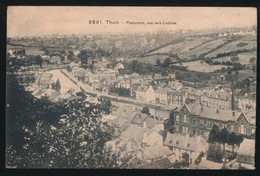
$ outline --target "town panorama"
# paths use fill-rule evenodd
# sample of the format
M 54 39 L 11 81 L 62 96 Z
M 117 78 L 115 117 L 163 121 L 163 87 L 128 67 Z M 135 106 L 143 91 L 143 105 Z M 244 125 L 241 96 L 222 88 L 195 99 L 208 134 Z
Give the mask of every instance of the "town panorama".
M 6 168 L 123 168 L 158 169 L 255 169 L 256 93 L 256 26 L 241 27 L 218 28 L 203 30 L 184 30 L 120 34 L 114 33 L 94 34 L 48 35 L 32 37 L 17 37 L 7 38 L 6 68 L 7 72 L 6 129 L 7 136 L 6 147 Z

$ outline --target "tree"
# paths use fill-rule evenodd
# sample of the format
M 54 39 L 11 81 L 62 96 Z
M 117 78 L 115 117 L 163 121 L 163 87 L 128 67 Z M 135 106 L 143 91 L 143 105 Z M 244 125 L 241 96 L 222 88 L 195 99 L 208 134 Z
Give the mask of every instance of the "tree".
M 125 152 L 124 146 L 117 147 L 118 150 L 113 150 L 105 144 L 112 139 L 112 133 L 113 129 L 107 126 L 107 130 L 104 130 L 105 124 L 101 125 L 100 118 L 105 109 L 98 104 L 85 106 L 86 103 L 79 100 L 68 101 L 64 99 L 62 102 L 52 103 L 48 100 L 37 99 L 23 89 L 13 77 L 8 77 L 7 86 L 8 90 L 7 97 L 7 104 L 9 105 L 6 111 L 7 117 L 7 132 L 8 138 L 6 144 L 6 167 L 29 168 L 127 168 L 131 164 L 132 158 L 131 153 Z M 108 101 L 104 104 L 109 105 Z
M 214 143 L 219 141 L 219 127 L 218 126 L 214 124 L 211 130 L 210 129 L 209 138 L 208 139 L 209 143 Z
M 240 60 L 240 58 L 235 54 L 230 56 L 232 57 L 230 58 L 231 60 L 231 62 L 236 62 Z
M 221 151 L 221 147 L 220 144 L 216 143 L 212 144 L 214 143 L 210 143 L 209 146 L 207 153 L 207 159 L 210 160 L 217 162 L 222 162 L 222 158 L 224 155 L 222 149 Z
M 232 145 L 232 151 L 234 154 L 234 149 L 236 142 L 236 137 L 234 132 L 231 132 L 229 136 L 229 142 L 228 140 L 229 145 Z
M 41 69 L 42 67 L 42 65 L 43 61 L 40 55 L 36 55 L 38 56 L 35 56 L 35 59 L 34 57 L 36 64 L 40 66 Z
M 171 59 L 168 57 L 166 58 L 165 59 L 162 65 L 164 67 L 169 67 L 171 63 Z
M 142 108 L 141 113 L 147 114 L 150 115 L 149 108 L 147 107 L 143 107 L 143 110 Z
M 256 59 L 257 58 L 253 57 L 249 59 L 249 63 L 251 64 L 255 64 Z
M 240 146 L 240 145 L 243 141 L 244 140 L 243 136 L 239 134 L 240 135 L 236 135 L 235 140 L 236 145 L 239 146 Z
M 61 85 L 59 79 L 57 79 L 55 86 L 56 90 L 60 91 L 61 87 Z
M 190 166 L 188 165 L 191 164 L 189 154 L 186 152 L 182 154 L 182 162 L 185 167 L 186 167 Z
M 219 143 L 220 141 L 223 145 L 223 150 L 225 153 L 225 145 L 228 141 L 229 133 L 227 129 L 225 128 L 224 128 L 220 131 L 219 136 Z
M 161 75 L 164 76 L 168 76 L 169 75 L 167 71 L 163 70 L 165 71 L 162 71 Z
M 253 65 L 252 70 L 255 74 L 256 71 L 256 65 Z
M 161 66 L 161 60 L 158 58 L 157 57 L 156 64 L 157 66 Z

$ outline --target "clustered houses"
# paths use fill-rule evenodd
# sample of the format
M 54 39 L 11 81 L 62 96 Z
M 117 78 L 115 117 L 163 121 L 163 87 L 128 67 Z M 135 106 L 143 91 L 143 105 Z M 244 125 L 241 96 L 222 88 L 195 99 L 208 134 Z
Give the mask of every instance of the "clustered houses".
M 248 96 L 249 95 L 245 95 L 245 96 L 238 97 L 238 108 L 242 110 L 242 111 L 255 110 L 256 110 L 256 99 L 254 96 L 253 98 Z
M 238 101 L 236 97 L 234 95 L 232 98 L 232 92 L 223 92 L 212 90 L 208 90 L 210 91 L 205 91 L 204 90 L 203 95 L 201 98 L 202 104 L 207 107 L 217 108 L 222 109 L 237 109 L 238 107 Z M 231 99 L 233 98 L 234 100 Z
M 176 133 L 188 134 L 191 136 L 197 136 L 199 135 L 204 136 L 207 138 L 212 127 L 215 123 L 221 129 L 225 127 L 231 132 L 233 132 L 247 136 L 255 133 L 256 125 L 256 119 L 255 111 L 240 112 L 238 111 L 226 110 L 215 108 L 204 107 L 199 104 L 187 104 L 189 105 L 184 104 L 183 106 L 176 110 L 173 116 L 170 120 L 174 127 Z
M 136 100 L 138 100 L 144 102 L 155 102 L 155 95 L 153 87 L 150 85 L 143 85 L 139 87 L 136 91 Z

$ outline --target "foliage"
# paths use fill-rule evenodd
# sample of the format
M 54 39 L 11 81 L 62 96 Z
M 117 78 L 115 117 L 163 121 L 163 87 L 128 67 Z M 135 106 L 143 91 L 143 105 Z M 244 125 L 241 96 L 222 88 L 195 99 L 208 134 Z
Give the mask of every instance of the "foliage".
M 209 146 L 207 153 L 207 159 L 210 160 L 217 162 L 222 162 L 222 159 L 224 155 L 223 150 L 222 152 L 220 144 L 216 143 L 210 143 Z
M 253 57 L 249 59 L 249 63 L 252 64 L 254 64 L 256 60 L 256 59 L 257 58 Z
M 168 56 L 166 59 L 165 57 L 164 63 L 163 61 L 162 67 L 166 67 L 166 68 L 170 66 L 171 62 L 171 60 Z
M 7 95 L 7 104 L 9 105 L 6 111 L 7 117 L 7 129 L 6 158 L 6 167 L 11 168 L 15 167 L 20 168 L 127 168 L 131 163 L 131 153 L 125 153 L 123 147 L 117 150 L 113 150 L 106 146 L 106 142 L 112 139 L 111 133 L 112 129 L 104 130 L 100 120 L 101 114 L 106 113 L 112 103 L 103 99 L 100 104 L 87 104 L 79 100 L 68 101 L 66 100 L 56 103 L 52 103 L 47 100 L 37 100 L 29 93 L 24 91 L 22 86 L 19 85 L 13 74 L 8 77 L 7 86 L 8 90 Z
M 164 71 L 160 74 L 163 76 L 168 76 L 169 75 L 167 71 Z
M 141 113 L 142 113 L 150 115 L 150 112 L 148 107 L 143 107 L 143 110 L 142 108 Z
M 220 141 L 219 140 L 219 131 L 220 131 L 218 126 L 214 124 L 211 130 L 210 131 L 208 139 L 209 143 L 212 143 Z
M 129 89 L 122 87 L 111 87 L 110 90 L 111 93 L 115 93 L 119 95 L 120 96 L 130 96 L 130 89 Z
M 161 60 L 158 58 L 157 57 L 156 64 L 157 66 L 161 66 Z

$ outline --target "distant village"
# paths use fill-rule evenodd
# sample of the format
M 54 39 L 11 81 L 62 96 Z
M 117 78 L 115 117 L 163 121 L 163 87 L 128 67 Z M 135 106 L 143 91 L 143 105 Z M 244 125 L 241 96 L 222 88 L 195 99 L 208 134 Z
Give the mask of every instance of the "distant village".
M 86 59 L 85 64 L 78 56 L 81 51 L 65 52 L 42 53 L 39 58 L 29 58 L 24 49 L 9 49 L 8 54 L 9 67 L 15 67 L 19 60 L 27 59 L 30 64 L 21 66 L 17 73 L 19 74 L 19 82 L 35 97 L 39 99 L 45 98 L 55 102 L 66 100 L 81 99 L 89 103 L 100 103 L 99 98 L 110 100 L 112 105 L 110 114 L 102 116 L 102 123 L 114 128 L 113 139 L 105 144 L 115 149 L 119 145 L 127 145 L 127 152 L 132 152 L 136 159 L 136 168 L 166 169 L 175 168 L 204 169 L 254 169 L 256 117 L 256 80 L 248 78 L 248 86 L 244 89 L 233 89 L 226 79 L 226 74 L 220 74 L 210 78 L 218 84 L 211 86 L 201 86 L 196 82 L 178 80 L 175 73 L 160 74 L 160 73 L 143 75 L 136 73 L 127 74 L 121 71 L 127 67 L 124 57 L 117 57 L 113 59 L 104 57 L 97 59 Z M 214 142 L 213 129 L 218 129 L 220 134 L 226 129 L 229 140 L 219 141 Z M 216 150 L 217 142 L 221 143 L 219 151 L 224 151 L 219 160 L 213 157 L 208 153 Z

